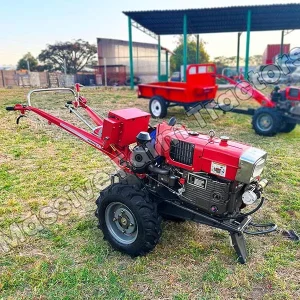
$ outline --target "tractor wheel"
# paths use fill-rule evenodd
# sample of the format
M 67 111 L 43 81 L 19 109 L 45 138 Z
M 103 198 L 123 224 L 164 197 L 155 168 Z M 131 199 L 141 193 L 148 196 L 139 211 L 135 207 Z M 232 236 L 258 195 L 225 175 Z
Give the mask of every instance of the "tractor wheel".
M 166 102 L 162 97 L 158 96 L 155 96 L 151 98 L 149 104 L 149 110 L 153 118 L 164 118 L 167 114 L 167 107 Z
M 132 186 L 119 183 L 111 185 L 101 192 L 99 197 L 96 202 L 97 206 L 96 215 L 99 220 L 99 227 L 102 231 L 105 239 L 109 241 L 113 248 L 133 256 L 143 255 L 154 249 L 160 238 L 161 234 L 161 218 L 158 214 L 156 204 L 150 200 L 148 193 L 136 189 Z
M 283 120 L 280 130 L 280 132 L 287 133 L 288 133 L 294 130 L 297 124 L 296 123 L 292 123 L 284 122 Z
M 252 125 L 256 133 L 263 136 L 273 136 L 277 134 L 280 130 L 282 122 L 282 118 L 281 114 L 277 110 L 273 108 L 261 107 L 255 111 L 252 121 Z

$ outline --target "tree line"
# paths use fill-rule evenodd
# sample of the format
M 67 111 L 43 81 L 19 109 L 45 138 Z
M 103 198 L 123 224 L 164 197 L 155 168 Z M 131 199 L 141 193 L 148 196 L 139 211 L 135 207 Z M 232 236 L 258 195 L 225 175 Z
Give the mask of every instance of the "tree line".
M 96 65 L 97 63 L 96 59 L 97 47 L 94 45 L 80 39 L 78 39 L 72 42 L 58 42 L 51 45 L 47 45 L 46 49 L 42 50 L 36 59 L 31 53 L 28 53 L 19 60 L 17 65 L 17 69 L 28 69 L 31 71 L 61 71 L 70 74 L 75 74 L 83 70 L 84 67 Z M 177 44 L 170 59 L 170 66 L 171 72 L 178 71 L 183 63 L 183 36 L 180 36 L 177 41 Z M 187 40 L 187 64 L 196 63 L 197 46 L 196 35 L 188 35 Z M 214 58 L 211 62 L 215 63 L 219 69 L 236 65 L 237 56 L 228 57 L 220 56 Z M 205 47 L 206 43 L 202 38 L 199 42 L 199 51 L 198 55 L 199 59 L 199 63 L 206 63 L 210 62 L 210 57 Z M 249 58 L 250 65 L 260 65 L 262 62 L 262 55 L 254 55 Z M 244 59 L 240 57 L 240 65 L 244 64 Z
M 199 43 L 199 63 L 206 63 L 211 62 L 216 64 L 217 68 L 231 67 L 236 66 L 237 56 L 226 57 L 224 56 L 215 57 L 214 59 L 210 60 L 210 56 L 206 50 L 205 46 L 206 42 L 201 39 Z M 179 36 L 176 47 L 170 59 L 170 64 L 171 72 L 180 71 L 180 68 L 183 63 L 183 36 Z M 191 64 L 196 63 L 197 43 L 196 39 L 196 35 L 190 34 L 187 38 L 187 64 Z M 255 66 L 262 64 L 262 55 L 256 55 L 249 57 L 249 64 Z M 243 57 L 240 57 L 240 65 L 243 65 L 245 62 Z
M 60 71 L 65 72 L 69 74 L 75 74 L 80 71 L 85 67 L 96 63 L 95 58 L 96 58 L 97 48 L 96 46 L 80 39 L 70 42 L 59 42 L 51 45 L 47 45 L 46 49 L 42 50 L 36 59 L 31 53 L 28 53 L 21 58 L 18 62 L 17 67 L 18 70 L 23 69 L 28 69 L 31 71 Z

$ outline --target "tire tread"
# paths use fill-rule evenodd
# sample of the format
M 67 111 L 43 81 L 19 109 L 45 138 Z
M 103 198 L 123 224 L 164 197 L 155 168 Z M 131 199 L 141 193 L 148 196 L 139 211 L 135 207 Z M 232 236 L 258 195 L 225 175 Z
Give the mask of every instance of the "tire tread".
M 116 249 L 126 253 L 132 256 L 144 255 L 154 249 L 161 236 L 161 223 L 162 219 L 160 215 L 158 214 L 156 205 L 149 197 L 148 193 L 141 191 L 137 191 L 133 186 L 117 183 L 107 187 L 101 192 L 99 197 L 96 201 L 97 206 L 96 215 L 99 221 L 99 227 L 102 231 L 105 239 L 109 241 L 112 246 Z M 131 245 L 127 245 L 124 247 L 114 239 L 106 228 L 104 217 L 105 205 L 109 203 L 109 199 L 116 197 L 121 197 L 126 200 L 124 202 L 130 201 L 131 205 L 135 206 L 141 218 L 143 224 L 142 225 L 144 229 L 143 242 L 141 243 L 134 243 Z

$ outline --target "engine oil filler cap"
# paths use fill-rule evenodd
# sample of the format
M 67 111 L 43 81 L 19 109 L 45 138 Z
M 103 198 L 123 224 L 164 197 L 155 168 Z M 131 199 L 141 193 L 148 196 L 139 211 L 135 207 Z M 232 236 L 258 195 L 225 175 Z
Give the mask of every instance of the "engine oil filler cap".
M 221 135 L 220 140 L 221 138 L 220 145 L 225 146 L 229 145 L 228 144 L 229 137 L 227 136 L 222 136 Z

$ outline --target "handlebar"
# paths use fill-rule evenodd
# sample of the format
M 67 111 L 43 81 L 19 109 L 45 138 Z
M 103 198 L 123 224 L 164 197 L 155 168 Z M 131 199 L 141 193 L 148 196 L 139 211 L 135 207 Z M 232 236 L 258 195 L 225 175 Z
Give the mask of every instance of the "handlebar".
M 61 91 L 67 91 L 72 93 L 76 101 L 76 95 L 75 91 L 70 88 L 48 88 L 46 89 L 38 89 L 30 91 L 27 96 L 28 105 L 31 106 L 31 95 L 34 93 L 42 92 Z
M 15 110 L 14 107 L 6 107 L 6 110 L 9 111 L 14 111 Z

